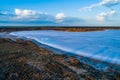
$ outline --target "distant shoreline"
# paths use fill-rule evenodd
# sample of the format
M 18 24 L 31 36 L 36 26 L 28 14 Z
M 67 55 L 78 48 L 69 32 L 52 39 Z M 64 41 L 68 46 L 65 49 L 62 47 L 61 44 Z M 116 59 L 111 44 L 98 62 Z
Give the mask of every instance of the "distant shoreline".
M 120 28 L 120 26 L 43 26 L 45 25 L 41 26 L 31 26 L 33 25 L 29 26 L 23 26 L 25 25 L 21 26 L 16 26 L 18 25 L 14 26 L 0 26 L 0 28 L 30 28 L 34 27 L 39 28 L 43 27 L 50 28 Z
M 98 26 L 94 27 L 87 27 L 89 26 L 83 27 L 79 27 L 73 26 L 69 27 L 65 26 L 60 27 L 59 25 L 59 27 L 55 26 L 8 26 L 10 27 L 6 26 L 7 27 L 3 26 L 5 27 L 0 27 L 0 32 L 7 32 L 18 31 L 31 30 L 53 30 L 62 31 L 75 32 L 80 32 L 93 31 L 100 31 L 108 29 L 120 30 L 120 27 L 102 27 L 104 26 L 100 27 L 96 27 Z

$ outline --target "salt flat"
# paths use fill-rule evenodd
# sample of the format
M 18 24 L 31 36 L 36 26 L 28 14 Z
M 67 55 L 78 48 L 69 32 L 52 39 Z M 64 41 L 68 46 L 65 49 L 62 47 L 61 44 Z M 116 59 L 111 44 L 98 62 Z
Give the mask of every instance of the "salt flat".
M 25 31 L 11 32 L 10 35 L 12 35 L 20 37 L 25 37 L 31 39 L 33 39 L 40 43 L 45 44 L 52 47 L 68 52 L 78 55 L 87 57 L 89 58 L 98 60 L 107 62 L 116 64 L 120 64 L 120 30 L 109 30 L 101 31 L 85 32 L 68 32 L 60 31 L 44 30 L 34 30 L 32 31 Z

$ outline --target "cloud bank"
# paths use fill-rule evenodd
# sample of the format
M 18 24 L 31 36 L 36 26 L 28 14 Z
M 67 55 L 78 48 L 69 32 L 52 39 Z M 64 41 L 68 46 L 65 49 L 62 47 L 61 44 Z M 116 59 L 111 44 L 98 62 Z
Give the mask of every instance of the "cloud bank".
M 23 9 L 25 10 L 19 9 L 15 9 L 14 12 L 14 14 L 10 15 L 12 14 L 4 14 L 4 17 L 2 12 L 1 14 L 0 12 L 0 18 L 1 16 L 0 23 L 19 24 L 28 24 L 43 25 L 76 25 L 76 23 L 80 23 L 79 24 L 84 21 L 84 20 L 74 17 L 69 17 L 67 16 L 63 13 L 56 13 L 56 15 L 52 15 L 48 13 L 44 12 L 41 12 L 33 10 Z

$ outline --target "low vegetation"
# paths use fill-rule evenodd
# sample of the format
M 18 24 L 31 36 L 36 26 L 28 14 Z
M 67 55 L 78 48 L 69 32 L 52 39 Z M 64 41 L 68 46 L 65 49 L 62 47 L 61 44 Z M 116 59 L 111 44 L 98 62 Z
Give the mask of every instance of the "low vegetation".
M 80 61 L 73 57 L 62 54 L 56 54 L 53 52 L 41 47 L 39 47 L 31 42 L 31 41 L 22 40 L 20 39 L 16 39 L 16 41 L 12 41 L 11 39 L 7 38 L 4 38 L 0 39 L 0 80 L 120 80 L 120 75 L 117 73 L 110 73 L 104 72 L 97 70 L 90 66 L 85 63 L 80 62 Z

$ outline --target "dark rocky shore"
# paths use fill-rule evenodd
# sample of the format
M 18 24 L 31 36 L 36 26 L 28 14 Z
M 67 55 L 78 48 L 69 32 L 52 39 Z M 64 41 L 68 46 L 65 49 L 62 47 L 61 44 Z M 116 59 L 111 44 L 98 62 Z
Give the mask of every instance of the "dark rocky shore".
M 31 42 L 31 41 L 19 39 L 15 38 L 17 39 L 15 41 L 10 39 L 11 38 L 1 38 L 0 41 L 0 80 L 120 80 L 120 74 L 116 72 L 105 72 L 97 70 L 85 63 L 83 63 L 78 60 L 72 56 L 68 56 L 63 54 L 56 54 L 53 52 L 44 48 L 40 47 L 39 47 Z

